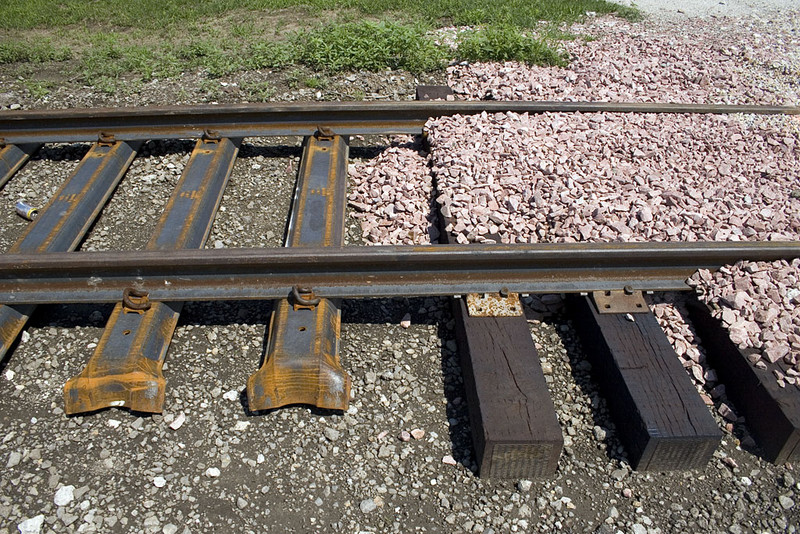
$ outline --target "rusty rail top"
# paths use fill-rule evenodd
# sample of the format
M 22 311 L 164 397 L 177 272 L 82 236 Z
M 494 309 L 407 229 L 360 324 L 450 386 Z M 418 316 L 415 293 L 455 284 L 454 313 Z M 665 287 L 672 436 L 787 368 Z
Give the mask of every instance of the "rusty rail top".
M 516 101 L 410 101 L 406 102 L 335 102 L 212 105 L 20 111 L 0 111 L 0 144 L 95 141 L 100 137 L 125 141 L 155 139 L 194 138 L 205 136 L 235 138 L 286 135 L 311 135 L 322 126 L 339 135 L 374 134 L 420 134 L 428 118 L 460 114 L 498 113 L 593 112 L 641 113 L 783 114 L 799 115 L 799 106 L 774 106 L 666 103 Z
M 147 292 L 156 301 L 260 299 L 285 298 L 295 287 L 309 287 L 317 297 L 338 298 L 439 295 L 508 291 L 522 293 L 585 292 L 601 290 L 619 290 L 627 286 L 643 291 L 688 290 L 684 280 L 699 268 L 713 269 L 739 260 L 770 261 L 800 257 L 800 241 L 783 242 L 711 242 L 509 244 L 354 247 L 301 247 L 258 249 L 231 249 L 118 252 L 85 252 L 0 255 L 0 301 L 9 304 L 72 302 L 118 302 L 125 289 L 133 288 Z

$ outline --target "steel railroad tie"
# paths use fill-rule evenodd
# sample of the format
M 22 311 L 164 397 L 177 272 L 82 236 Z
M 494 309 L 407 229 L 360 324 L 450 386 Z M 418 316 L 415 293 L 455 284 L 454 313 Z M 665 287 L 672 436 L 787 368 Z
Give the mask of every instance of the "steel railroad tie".
M 294 287 L 292 301 L 285 299 L 276 301 L 270 323 L 266 354 L 259 370 L 249 377 L 247 389 L 249 408 L 254 411 L 269 409 L 291 404 L 308 404 L 327 409 L 346 410 L 348 406 L 351 380 L 339 362 L 340 317 L 339 300 L 314 298 L 313 288 Z M 316 135 L 305 139 L 304 151 L 295 191 L 286 242 L 287 247 L 304 246 L 340 247 L 343 243 L 343 234 L 346 200 L 346 176 L 348 156 L 347 139 L 320 128 Z
M 7 145 L 0 141 L 0 188 L 2 188 L 11 178 L 42 145 L 37 143 L 29 144 L 15 145 L 11 144 Z
M 109 144 L 95 143 L 68 179 L 55 194 L 8 253 L 28 253 L 65 252 L 75 250 L 99 214 L 134 159 L 141 142 L 118 142 Z M 22 330 L 35 309 L 34 305 L 1 305 L 0 310 L 0 358 L 6 353 Z
M 163 410 L 166 382 L 162 373 L 163 362 L 184 302 L 150 302 L 147 293 L 129 287 L 120 297 L 124 300 L 116 304 L 94 353 L 81 373 L 68 381 L 63 389 L 67 414 L 82 413 L 112 406 L 124 406 L 138 412 L 159 413 Z M 199 139 L 193 152 L 148 244 L 146 250 L 163 251 L 190 248 L 201 248 L 209 235 L 214 218 L 237 155 L 241 139 Z

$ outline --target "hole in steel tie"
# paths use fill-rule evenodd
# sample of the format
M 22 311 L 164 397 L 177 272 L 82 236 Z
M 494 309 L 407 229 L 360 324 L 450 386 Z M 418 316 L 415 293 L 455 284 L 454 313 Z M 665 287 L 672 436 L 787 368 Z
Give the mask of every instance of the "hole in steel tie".
M 131 334 L 131 330 L 124 330 L 122 334 L 126 336 Z
M 297 329 L 302 332 L 306 331 L 306 327 L 304 326 L 302 326 Z

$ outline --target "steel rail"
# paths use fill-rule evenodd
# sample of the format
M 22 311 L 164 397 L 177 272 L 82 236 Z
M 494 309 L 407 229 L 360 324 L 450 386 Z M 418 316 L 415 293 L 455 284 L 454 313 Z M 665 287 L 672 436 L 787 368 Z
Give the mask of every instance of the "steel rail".
M 741 242 L 446 245 L 413 246 L 187 250 L 176 251 L 98 252 L 31 254 L 8 254 L 0 256 L 0 301 L 8 304 L 72 302 L 117 302 L 126 288 L 143 289 L 156 301 L 183 301 L 284 298 L 297 286 L 313 288 L 316 297 L 337 298 L 440 295 L 498 292 L 502 289 L 522 293 L 582 292 L 620 289 L 627 285 L 640 290 L 686 290 L 685 279 L 699 268 L 714 269 L 741 259 L 768 261 L 800 257 L 800 242 Z
M 309 136 L 323 126 L 340 135 L 405 133 L 420 134 L 428 118 L 460 114 L 499 113 L 504 112 L 527 113 L 560 112 L 672 113 L 753 114 L 800 114 L 800 106 L 780 106 L 662 103 L 517 101 L 408 101 L 404 102 L 329 102 L 179 106 L 128 108 L 106 108 L 0 112 L 0 139 L 5 143 L 77 142 L 97 140 L 100 134 L 122 140 L 197 138 L 212 130 L 214 136 L 231 138 L 288 135 Z

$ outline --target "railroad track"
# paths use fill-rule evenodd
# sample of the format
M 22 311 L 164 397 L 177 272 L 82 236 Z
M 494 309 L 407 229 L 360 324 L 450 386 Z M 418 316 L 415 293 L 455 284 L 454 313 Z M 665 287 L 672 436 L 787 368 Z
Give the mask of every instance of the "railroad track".
M 571 112 L 800 114 L 796 107 L 560 102 L 411 102 L 213 106 L 14 112 L 0 114 L 0 184 L 6 184 L 43 143 L 92 142 L 92 149 L 0 261 L 0 354 L 9 350 L 39 303 L 115 302 L 103 335 L 83 371 L 65 384 L 66 412 L 74 415 L 116 405 L 151 414 L 162 411 L 166 384 L 161 368 L 184 302 L 204 300 L 276 299 L 265 358 L 247 382 L 248 405 L 255 411 L 300 403 L 336 410 L 347 409 L 351 382 L 339 361 L 340 298 L 435 295 L 452 296 L 475 447 L 482 474 L 501 477 L 537 476 L 553 472 L 564 444 L 531 337 L 515 298 L 525 293 L 571 293 L 571 308 L 587 344 L 634 465 L 641 470 L 688 469 L 704 466 L 722 437 L 646 304 L 647 292 L 689 289 L 684 280 L 699 268 L 714 269 L 741 259 L 768 261 L 800 257 L 800 242 L 597 243 L 546 245 L 455 245 L 447 243 L 425 246 L 343 247 L 349 135 L 421 133 L 427 118 L 456 114 Z M 284 249 L 203 249 L 243 138 L 301 134 L 305 139 Z M 195 138 L 195 148 L 145 250 L 138 252 L 75 252 L 146 140 Z M 756 412 L 773 414 L 771 427 L 750 423 L 768 457 L 777 463 L 800 457 L 800 398 L 795 391 L 775 391 L 753 366 L 740 366 L 730 380 L 759 384 Z M 698 322 L 715 328 L 698 307 Z M 480 307 L 513 311 L 506 313 L 481 313 Z M 737 383 L 727 385 L 736 398 Z

